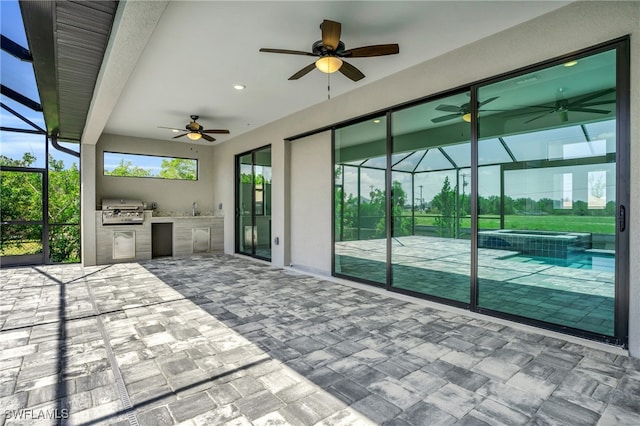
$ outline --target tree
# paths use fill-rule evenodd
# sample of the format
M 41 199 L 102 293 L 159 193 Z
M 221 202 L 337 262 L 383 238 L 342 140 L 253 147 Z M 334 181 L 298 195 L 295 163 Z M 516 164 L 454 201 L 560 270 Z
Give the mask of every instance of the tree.
M 17 221 L 42 221 L 42 177 L 41 173 L 10 171 L 3 170 L 0 174 L 0 220 L 4 222 Z M 3 254 L 31 254 L 43 252 L 40 242 L 43 228 L 39 225 L 22 225 L 12 224 L 0 226 L 0 249 Z M 14 159 L 4 156 L 0 156 L 0 165 L 10 167 L 31 167 L 36 161 L 36 157 L 29 153 L 25 153 L 21 159 Z
M 407 196 L 399 181 L 392 181 L 392 206 L 393 228 L 393 237 L 412 235 L 411 218 L 403 216 L 404 212 L 404 207 L 407 202 Z
M 440 193 L 435 196 L 432 201 L 432 206 L 441 214 L 435 218 L 435 224 L 437 228 L 438 235 L 442 237 L 456 237 L 455 216 L 455 200 L 457 188 L 452 189 L 448 178 L 446 176 Z
M 4 166 L 19 167 L 29 167 L 36 162 L 36 158 L 33 154 L 26 152 L 21 160 L 12 159 L 3 155 L 0 155 L 0 165 Z
M 335 189 L 336 240 L 339 240 L 341 230 L 345 241 L 358 239 L 358 230 L 360 234 L 359 239 L 374 238 L 384 238 L 386 234 L 386 192 L 379 188 L 371 189 L 368 199 L 361 195 L 359 206 L 357 197 L 350 193 L 343 200 L 343 188 L 336 184 Z M 404 205 L 408 200 L 400 182 L 395 181 L 391 184 L 393 197 L 392 204 L 393 230 L 394 236 L 411 235 L 411 218 L 403 217 Z M 336 177 L 340 175 L 337 171 Z
M 52 262 L 75 262 L 80 260 L 80 174 L 76 162 L 72 163 L 71 168 L 65 169 L 63 160 L 56 160 L 49 155 L 49 204 L 48 208 L 49 230 L 49 254 Z
M 172 158 L 170 159 L 163 159 L 161 165 L 161 170 L 158 176 L 167 179 L 197 180 L 197 168 L 195 160 L 188 159 Z
M 52 262 L 74 262 L 80 260 L 80 174 L 76 163 L 66 170 L 63 161 L 49 157 L 48 190 L 49 201 L 48 206 L 49 242 L 49 253 Z M 42 221 L 43 182 L 41 173 L 25 171 L 3 171 L 0 175 L 0 214 L 2 221 Z M 42 225 L 11 225 L 2 227 L 1 244 L 3 250 L 11 248 L 13 254 L 25 254 L 41 252 Z M 0 155 L 0 164 L 4 166 L 29 168 L 37 161 L 31 153 L 25 153 L 20 161 Z
M 146 169 L 137 166 L 133 166 L 132 161 L 126 161 L 123 159 L 121 159 L 118 165 L 112 171 L 104 170 L 104 175 L 114 176 L 137 177 L 150 177 L 151 175 L 150 171 Z

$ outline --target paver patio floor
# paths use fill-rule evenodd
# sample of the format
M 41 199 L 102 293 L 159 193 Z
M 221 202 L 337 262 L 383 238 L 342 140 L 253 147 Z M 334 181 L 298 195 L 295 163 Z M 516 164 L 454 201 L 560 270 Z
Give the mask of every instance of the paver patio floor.
M 90 267 L 69 265 L 10 268 L 0 269 L 0 424 L 122 424 L 265 425 L 270 424 L 319 425 L 481 425 L 485 424 L 640 425 L 640 360 L 629 358 L 617 349 L 607 350 L 514 327 L 473 315 L 431 307 L 424 303 L 304 275 L 239 257 L 204 255 L 178 259 L 167 258 L 138 263 Z

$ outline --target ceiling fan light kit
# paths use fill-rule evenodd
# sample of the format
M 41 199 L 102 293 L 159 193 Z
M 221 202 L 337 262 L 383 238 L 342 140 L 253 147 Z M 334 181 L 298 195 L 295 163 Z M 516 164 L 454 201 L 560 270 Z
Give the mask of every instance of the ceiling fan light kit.
M 316 41 L 312 46 L 311 52 L 293 50 L 266 48 L 261 48 L 260 52 L 298 55 L 307 56 L 314 56 L 319 58 L 313 63 L 303 68 L 291 76 L 288 80 L 297 80 L 310 72 L 315 68 L 325 73 L 329 74 L 338 71 L 353 81 L 358 81 L 366 76 L 353 65 L 343 60 L 342 58 L 358 58 L 382 56 L 400 53 L 398 44 L 371 45 L 352 49 L 345 49 L 344 43 L 340 41 L 341 31 L 341 23 L 328 20 L 324 20 L 320 26 L 322 34 L 322 40 Z
M 339 70 L 343 66 L 343 61 L 339 58 L 335 56 L 326 56 L 318 59 L 315 63 L 317 69 L 324 73 L 333 73 Z
M 187 134 L 187 136 L 190 140 L 197 141 L 197 140 L 201 139 L 202 135 L 199 133 L 195 132 L 191 132 Z

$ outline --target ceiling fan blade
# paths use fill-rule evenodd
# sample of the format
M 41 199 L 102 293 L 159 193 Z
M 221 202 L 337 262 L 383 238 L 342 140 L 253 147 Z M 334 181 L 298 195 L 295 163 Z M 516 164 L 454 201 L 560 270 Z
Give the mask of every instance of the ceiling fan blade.
M 187 135 L 189 133 L 184 133 L 173 137 L 173 139 L 179 138 Z
M 262 52 L 271 53 L 290 54 L 297 55 L 314 56 L 318 56 L 314 54 L 315 53 L 300 51 L 295 50 L 277 49 L 266 48 L 262 48 L 258 51 Z
M 311 64 L 300 70 L 290 77 L 289 76 L 289 80 L 296 80 L 302 77 L 307 74 L 315 68 L 315 63 L 311 63 Z
M 184 129 L 180 129 L 172 127 L 166 127 L 158 126 L 158 128 L 165 129 L 167 129 L 175 131 L 184 131 Z
M 343 60 L 343 63 L 339 70 L 341 73 L 353 81 L 358 81 L 365 77 L 363 73 L 354 66 L 350 64 Z
M 354 58 L 363 57 L 372 57 L 388 55 L 397 54 L 399 53 L 399 44 L 385 44 L 383 45 L 375 45 L 367 46 L 346 50 L 339 55 L 341 56 Z
M 579 112 L 583 112 L 601 114 L 609 114 L 611 111 L 597 109 L 585 108 L 578 107 L 574 107 L 569 109 L 569 111 Z
M 440 104 L 442 105 L 438 105 L 435 109 L 441 111 L 458 113 L 461 111 L 462 107 L 452 105 Z
M 609 88 L 611 89 L 607 89 L 595 92 L 591 94 L 584 95 L 573 99 L 569 104 L 569 106 L 578 105 L 582 104 L 589 101 L 605 95 L 611 93 L 615 92 L 615 88 Z
M 525 121 L 525 123 L 529 123 L 533 121 L 537 120 L 543 117 L 548 115 L 549 114 L 555 112 L 553 111 L 549 111 L 548 113 L 542 114 L 535 117 L 527 121 Z
M 212 137 L 206 134 L 202 133 L 201 134 L 202 138 L 210 142 L 212 142 L 216 140 Z
M 229 130 L 223 129 L 208 129 L 202 131 L 203 133 L 220 134 L 229 134 L 230 132 Z
M 598 101 L 583 103 L 581 102 L 578 104 L 573 105 L 576 107 L 588 107 L 601 105 L 610 104 L 615 104 L 617 100 L 607 100 L 605 101 Z
M 459 113 L 455 113 L 457 114 L 451 114 L 443 116 L 437 117 L 431 120 L 433 123 L 437 123 L 449 120 L 456 118 L 461 117 L 461 114 Z
M 328 20 L 324 20 L 321 25 L 322 37 L 322 42 L 325 47 L 330 50 L 335 51 L 339 45 L 341 33 L 341 24 L 338 22 Z
M 483 101 L 478 104 L 478 107 L 480 107 L 484 105 L 497 99 L 499 98 L 497 97 L 492 97 L 494 98 L 490 98 Z
M 545 105 L 525 105 L 521 107 L 524 108 L 541 108 L 551 110 L 555 110 L 556 108 L 555 106 Z

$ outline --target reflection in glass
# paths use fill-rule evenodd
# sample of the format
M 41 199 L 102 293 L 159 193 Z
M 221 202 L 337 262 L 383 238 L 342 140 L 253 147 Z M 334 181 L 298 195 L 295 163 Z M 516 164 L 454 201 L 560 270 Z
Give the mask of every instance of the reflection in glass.
M 237 204 L 238 202 L 239 224 L 238 228 L 239 236 L 239 241 L 238 252 L 246 254 L 253 255 L 254 236 L 253 217 L 252 213 L 253 203 L 253 191 L 252 191 L 254 180 L 252 154 L 247 154 L 239 158 L 239 172 L 238 197 Z
M 478 171 L 478 306 L 562 326 L 613 336 L 614 320 L 616 174 L 615 151 L 615 94 L 616 84 L 615 51 L 608 51 L 580 59 L 574 67 L 555 66 L 479 88 L 479 101 L 492 98 L 496 109 L 505 111 L 480 117 L 478 154 L 480 167 Z
M 271 259 L 271 183 L 272 179 L 271 156 L 271 147 L 266 147 L 238 157 L 238 182 L 237 209 L 238 215 L 237 234 L 237 250 L 241 253 L 269 260 Z
M 361 122 L 335 131 L 335 163 L 334 168 L 335 184 L 334 188 L 335 204 L 334 218 L 335 222 L 335 273 L 357 278 L 380 284 L 386 284 L 386 219 L 385 215 L 386 201 L 386 118 L 381 116 L 379 120 Z
M 469 104 L 469 93 L 463 93 L 451 97 L 394 112 L 392 116 L 393 155 L 406 155 L 405 159 L 392 167 L 393 202 L 392 207 L 393 226 L 392 253 L 392 286 L 395 288 L 451 300 L 468 303 L 470 292 L 470 196 L 470 157 L 469 125 L 460 114 L 451 112 Z

